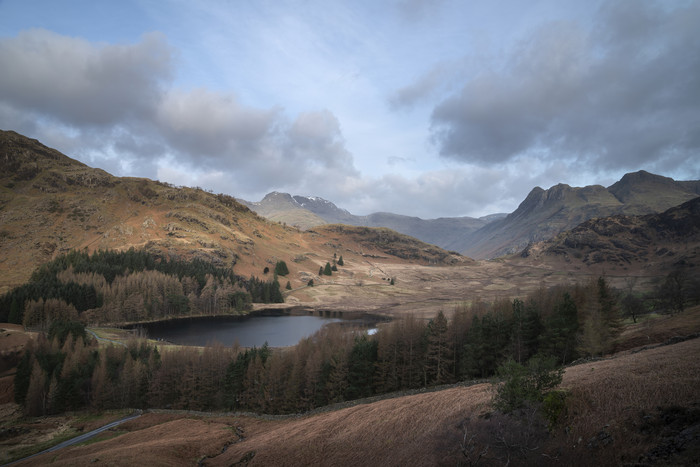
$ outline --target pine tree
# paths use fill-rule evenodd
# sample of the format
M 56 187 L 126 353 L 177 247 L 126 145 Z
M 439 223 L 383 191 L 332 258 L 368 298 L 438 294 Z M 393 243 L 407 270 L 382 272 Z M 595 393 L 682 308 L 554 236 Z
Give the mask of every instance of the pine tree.
M 17 367 L 14 380 L 14 399 L 17 404 L 24 405 L 25 403 L 33 367 L 33 341 L 30 339 L 25 350 L 25 352 Z
M 560 364 L 565 364 L 575 359 L 576 353 L 577 335 L 579 330 L 578 313 L 576 304 L 568 293 L 564 293 L 562 300 L 555 306 L 554 314 L 548 319 L 545 327 L 545 331 L 541 337 L 540 347 L 546 355 L 554 356 Z
M 16 296 L 13 296 L 12 301 L 10 306 L 10 310 L 8 318 L 8 322 L 15 324 L 21 324 L 23 319 L 21 307 L 18 300 Z
M 437 315 L 428 325 L 428 340 L 426 369 L 428 380 L 428 384 L 443 384 L 451 381 L 452 377 L 452 352 L 449 346 L 447 320 L 443 312 L 439 311 Z
M 518 299 L 513 299 L 512 332 L 511 342 L 512 350 L 512 356 L 517 363 L 522 364 L 528 357 L 526 348 L 525 347 L 525 314 L 524 305 L 522 301 Z
M 333 275 L 332 274 L 332 270 L 329 262 L 328 264 L 328 261 L 323 269 L 323 274 L 329 276 Z
M 338 260 L 337 263 L 338 266 L 344 266 L 344 263 L 342 255 L 341 255 Z
M 598 290 L 598 301 L 603 321 L 609 330 L 612 337 L 616 336 L 620 333 L 622 325 L 620 315 L 620 309 L 613 292 L 604 277 L 599 277 L 597 282 Z
M 359 398 L 371 396 L 373 394 L 374 382 L 375 364 L 377 360 L 377 341 L 373 339 L 369 339 L 365 333 L 361 337 L 357 338 L 348 358 L 348 377 L 347 381 L 348 385 L 345 391 L 344 396 L 346 400 L 351 400 Z

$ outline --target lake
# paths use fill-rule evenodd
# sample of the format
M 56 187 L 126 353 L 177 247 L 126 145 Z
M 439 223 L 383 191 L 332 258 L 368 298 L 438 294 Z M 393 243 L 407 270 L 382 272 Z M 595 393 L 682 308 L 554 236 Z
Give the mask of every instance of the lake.
M 379 317 L 364 314 L 340 313 L 297 313 L 264 311 L 245 316 L 190 318 L 138 325 L 146 330 L 149 338 L 160 339 L 180 345 L 201 346 L 218 342 L 226 346 L 232 346 L 236 341 L 243 347 L 260 347 L 267 342 L 270 347 L 280 347 L 296 345 L 301 339 L 311 336 L 324 326 L 334 324 L 356 326 L 372 331 L 377 322 L 385 320 Z

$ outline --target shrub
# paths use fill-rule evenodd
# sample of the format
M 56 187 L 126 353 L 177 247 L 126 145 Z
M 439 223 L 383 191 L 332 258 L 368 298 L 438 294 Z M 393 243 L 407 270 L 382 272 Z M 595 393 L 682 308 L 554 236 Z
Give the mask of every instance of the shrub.
M 548 428 L 551 432 L 559 419 L 566 411 L 566 400 L 568 393 L 563 390 L 553 390 L 544 395 L 540 410 L 542 414 L 548 422 Z
M 528 363 L 527 367 L 510 360 L 497 368 L 497 375 L 504 381 L 498 387 L 493 402 L 494 407 L 504 413 L 509 413 L 524 406 L 528 402 L 541 403 L 549 392 L 561 383 L 563 375 L 563 368 L 556 368 L 555 359 L 545 359 L 534 356 Z
M 289 274 L 289 271 L 287 266 L 285 262 L 283 261 L 278 261 L 276 264 L 275 269 L 275 273 L 280 276 L 285 276 Z

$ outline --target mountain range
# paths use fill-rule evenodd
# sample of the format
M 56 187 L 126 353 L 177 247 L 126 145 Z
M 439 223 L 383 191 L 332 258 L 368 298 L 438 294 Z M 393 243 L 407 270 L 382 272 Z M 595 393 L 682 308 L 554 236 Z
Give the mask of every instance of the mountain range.
M 537 242 L 553 239 L 587 221 L 612 216 L 654 215 L 697 197 L 700 192 L 700 181 L 677 181 L 642 171 L 627 175 L 608 188 L 597 186 L 576 188 L 561 184 L 546 190 L 535 188 L 512 214 L 479 218 L 460 217 L 427 220 L 387 213 L 356 216 L 321 198 L 271 193 L 260 202 L 243 204 L 233 197 L 141 178 L 113 176 L 103 170 L 92 168 L 13 131 L 0 131 L 0 270 L 0 291 L 25 282 L 36 267 L 70 249 L 115 249 L 142 248 L 164 256 L 200 257 L 220 265 L 234 265 L 239 275 L 259 275 L 281 258 L 289 263 L 292 287 L 323 279 L 315 273 L 336 254 L 343 254 L 356 267 L 363 263 L 365 269 L 347 270 L 348 280 L 355 283 L 388 278 L 388 274 L 373 277 L 377 258 L 406 266 L 468 264 L 470 260 L 453 252 L 458 251 L 480 260 L 527 250 L 534 258 L 543 248 Z M 292 227 L 299 219 L 305 220 L 305 231 Z M 691 219 L 697 213 L 684 211 Z M 596 264 L 593 255 L 586 264 Z M 569 257 L 575 258 L 579 253 L 571 251 Z
M 268 219 L 307 229 L 318 225 L 338 223 L 359 226 L 386 227 L 435 245 L 477 259 L 488 259 L 519 252 L 532 243 L 549 239 L 590 219 L 620 214 L 638 215 L 662 212 L 700 195 L 700 181 L 678 181 L 643 171 L 625 174 L 618 182 L 606 188 L 600 185 L 580 187 L 558 184 L 546 190 L 536 186 L 521 203 L 515 211 L 509 214 L 495 214 L 479 218 L 463 217 L 428 219 L 381 212 L 363 216 L 356 216 L 328 201 L 317 197 L 295 196 L 286 193 L 272 192 L 258 202 L 239 201 Z
M 626 266 L 636 262 L 643 264 L 646 270 L 655 270 L 660 263 L 672 262 L 676 267 L 687 267 L 700 264 L 700 249 L 697 245 L 700 241 L 700 196 L 689 201 L 660 213 L 633 216 L 629 215 L 615 215 L 610 217 L 589 219 L 572 229 L 561 233 L 549 240 L 532 244 L 522 251 L 521 257 L 533 259 L 548 257 L 559 257 L 569 262 L 578 260 L 587 265 L 602 264 Z
M 260 202 L 239 201 L 260 215 L 274 221 L 281 222 L 304 229 L 310 228 L 325 224 L 342 224 L 367 227 L 385 227 L 422 240 L 448 250 L 460 250 L 462 238 L 467 234 L 474 232 L 493 221 L 505 217 L 505 214 L 496 214 L 480 218 L 464 217 L 427 219 L 384 212 L 373 213 L 365 216 L 353 215 L 348 211 L 338 207 L 332 202 L 319 197 L 292 195 L 286 193 L 274 192 L 268 194 Z

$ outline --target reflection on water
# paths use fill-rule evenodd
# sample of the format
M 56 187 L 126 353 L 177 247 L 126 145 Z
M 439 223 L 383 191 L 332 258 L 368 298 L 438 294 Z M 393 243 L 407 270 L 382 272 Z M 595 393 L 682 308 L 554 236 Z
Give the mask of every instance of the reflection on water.
M 341 319 L 310 315 L 294 316 L 252 316 L 243 318 L 229 317 L 178 320 L 160 323 L 154 323 L 144 326 L 150 338 L 165 340 L 176 344 L 185 345 L 202 346 L 218 342 L 226 346 L 231 346 L 237 341 L 243 347 L 263 346 L 266 341 L 271 347 L 278 347 L 296 345 L 300 340 L 313 334 L 327 324 L 342 321 Z

